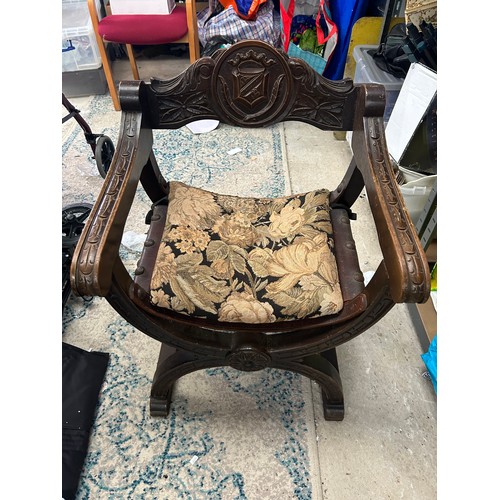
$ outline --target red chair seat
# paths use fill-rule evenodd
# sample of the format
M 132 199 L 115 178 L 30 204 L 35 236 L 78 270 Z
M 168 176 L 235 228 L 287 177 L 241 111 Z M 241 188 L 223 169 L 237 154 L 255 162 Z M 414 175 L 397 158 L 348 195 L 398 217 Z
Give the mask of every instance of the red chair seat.
M 188 30 L 186 12 L 185 6 L 177 4 L 172 13 L 167 15 L 112 15 L 104 17 L 99 23 L 98 29 L 99 33 L 106 41 L 134 45 L 159 45 L 173 42 L 178 40 L 187 34 Z

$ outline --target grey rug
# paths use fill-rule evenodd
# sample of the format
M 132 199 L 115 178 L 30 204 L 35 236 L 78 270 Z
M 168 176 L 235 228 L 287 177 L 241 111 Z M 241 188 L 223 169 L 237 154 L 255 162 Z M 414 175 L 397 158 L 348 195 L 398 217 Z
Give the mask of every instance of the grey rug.
M 294 373 L 276 370 L 244 373 L 228 368 L 204 370 L 182 377 L 176 386 L 168 418 L 154 418 L 149 415 L 148 400 L 160 344 L 129 325 L 103 299 L 95 298 L 88 302 L 71 295 L 63 313 L 63 341 L 81 348 L 110 353 L 110 361 L 100 396 L 86 461 L 83 469 L 77 499 L 309 499 L 314 497 L 313 486 L 316 443 L 310 381 Z M 214 131 L 196 136 L 186 128 L 156 134 L 155 151 L 160 168 L 166 177 L 225 194 L 272 197 L 290 193 L 290 189 L 282 126 L 277 126 L 262 130 L 237 130 L 221 124 Z M 72 120 L 63 125 L 62 170 L 62 206 L 78 202 L 93 203 L 103 182 L 79 124 Z M 96 96 L 79 108 L 94 133 L 105 133 L 117 144 L 120 113 L 114 111 L 108 96 Z M 125 230 L 128 235 L 143 235 L 147 229 L 142 220 L 149 206 L 146 195 L 141 191 L 132 211 L 132 220 Z M 132 245 L 122 245 L 121 253 L 130 271 L 134 270 L 139 254 Z M 227 152 L 236 148 L 241 150 L 232 155 Z

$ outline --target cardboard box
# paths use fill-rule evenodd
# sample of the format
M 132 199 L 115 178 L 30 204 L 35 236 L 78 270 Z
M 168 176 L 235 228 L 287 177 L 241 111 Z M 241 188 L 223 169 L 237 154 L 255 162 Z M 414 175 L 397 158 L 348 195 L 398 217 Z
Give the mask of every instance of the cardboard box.
M 437 27 L 437 0 L 406 0 L 405 11 L 405 23 L 413 23 L 415 26 L 419 26 L 422 21 L 425 21 L 432 24 Z
M 128 15 L 135 15 L 170 14 L 176 6 L 175 0 L 110 0 L 111 10 L 113 14 Z

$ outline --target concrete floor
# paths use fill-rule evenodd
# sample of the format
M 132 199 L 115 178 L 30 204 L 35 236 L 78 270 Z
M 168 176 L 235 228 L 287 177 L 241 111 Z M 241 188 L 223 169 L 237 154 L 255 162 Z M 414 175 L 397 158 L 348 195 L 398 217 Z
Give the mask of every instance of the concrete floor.
M 430 380 L 424 376 L 426 369 L 420 356 L 424 351 L 406 305 L 398 305 L 373 328 L 338 349 L 339 365 L 345 393 L 346 415 L 343 422 L 325 422 L 322 417 L 321 396 L 318 387 L 313 387 L 317 442 L 316 454 L 311 458 L 314 469 L 311 473 L 315 482 L 316 500 L 385 499 L 402 498 L 420 500 L 429 500 L 437 497 L 436 419 L 437 399 Z M 288 123 L 284 126 L 292 192 L 301 192 L 320 187 L 335 188 L 350 160 L 351 151 L 348 142 L 334 139 L 332 132 L 319 131 L 301 123 Z M 366 200 L 362 196 L 356 203 L 354 208 L 360 222 L 355 224 L 353 230 L 362 269 L 364 273 L 376 270 L 380 253 L 372 220 L 363 221 L 367 212 Z M 157 56 L 152 58 L 139 57 L 137 61 L 141 78 L 147 80 L 152 76 L 166 78 L 177 74 L 185 68 L 188 62 L 187 58 Z M 114 62 L 114 75 L 116 79 L 133 79 L 127 59 Z M 73 97 L 72 103 L 77 106 L 79 100 Z

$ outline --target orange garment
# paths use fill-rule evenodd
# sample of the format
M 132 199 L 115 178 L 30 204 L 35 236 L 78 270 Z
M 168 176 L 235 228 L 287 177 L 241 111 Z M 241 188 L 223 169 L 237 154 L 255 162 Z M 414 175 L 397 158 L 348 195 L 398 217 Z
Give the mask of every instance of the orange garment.
M 218 0 L 223 6 L 226 9 L 231 6 L 232 6 L 237 15 L 243 19 L 248 20 L 253 20 L 256 16 L 260 5 L 264 4 L 268 0 Z

